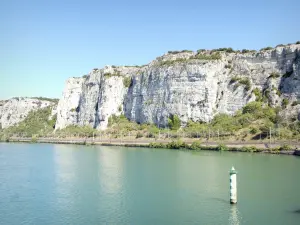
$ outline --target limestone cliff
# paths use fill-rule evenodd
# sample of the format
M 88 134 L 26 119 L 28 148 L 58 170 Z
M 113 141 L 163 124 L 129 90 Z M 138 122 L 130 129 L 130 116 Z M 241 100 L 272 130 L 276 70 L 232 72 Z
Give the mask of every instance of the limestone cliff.
M 35 110 L 56 104 L 54 102 L 45 100 L 40 100 L 36 98 L 13 98 L 8 100 L 2 101 L 0 101 L 0 128 L 7 128 L 20 122 L 24 120 L 30 111 Z
M 128 119 L 141 123 L 154 123 L 162 127 L 167 126 L 167 120 L 170 115 L 178 115 L 184 125 L 188 120 L 199 121 L 210 121 L 217 113 L 225 113 L 232 114 L 243 107 L 247 103 L 256 99 L 255 90 L 267 96 L 272 106 L 281 106 L 283 99 L 289 99 L 288 109 L 292 107 L 290 103 L 300 98 L 300 44 L 279 46 L 271 50 L 237 52 L 227 51 L 207 51 L 203 50 L 198 52 L 187 51 L 177 52 L 171 52 L 159 57 L 147 65 L 141 67 L 107 66 L 102 69 L 95 69 L 87 75 L 80 78 L 71 78 L 67 80 L 65 89 L 57 107 L 57 119 L 56 128 L 63 128 L 69 125 L 89 125 L 95 128 L 102 129 L 107 128 L 108 118 L 113 114 L 124 114 Z M 300 113 L 297 107 L 296 113 Z M 291 110 L 285 110 L 287 114 Z

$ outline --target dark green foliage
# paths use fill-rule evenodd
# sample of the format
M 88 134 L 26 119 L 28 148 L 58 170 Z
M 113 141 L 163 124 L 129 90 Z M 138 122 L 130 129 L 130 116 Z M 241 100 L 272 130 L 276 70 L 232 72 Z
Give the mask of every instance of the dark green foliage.
M 300 100 L 296 100 L 298 101 L 294 101 L 292 104 L 292 106 L 296 106 L 296 105 L 300 104 Z
M 242 53 L 246 53 L 250 52 L 250 50 L 244 49 L 243 48 Z
M 297 41 L 296 44 L 300 44 L 300 41 Z
M 267 47 L 260 49 L 260 51 L 272 50 L 274 48 L 270 47 Z
M 281 75 L 277 72 L 272 72 L 268 78 L 279 78 L 280 76 Z
M 250 78 L 243 78 L 239 80 L 239 83 L 243 85 L 245 85 L 245 90 L 247 90 L 247 91 L 251 89 L 251 83 L 249 79 Z
M 253 134 L 255 134 L 259 132 L 259 130 L 255 127 L 254 127 L 250 129 L 250 133 Z
M 288 151 L 292 150 L 292 147 L 286 144 L 282 145 L 279 149 L 281 151 Z
M 190 57 L 190 59 L 206 60 L 220 60 L 222 58 L 220 53 L 218 52 L 213 52 L 212 54 L 208 54 L 198 53 L 197 55 L 193 56 Z
M 256 97 L 256 101 L 260 102 L 261 101 L 262 101 L 263 96 L 262 95 L 262 91 L 261 93 L 260 89 L 256 88 L 254 89 L 252 90 L 254 91 L 252 91 Z
M 83 78 L 87 78 L 88 76 L 89 75 L 84 75 Z
M 169 149 L 175 149 L 186 148 L 187 146 L 187 144 L 181 140 L 179 139 L 180 140 L 173 141 L 166 144 L 166 147 Z
M 188 147 L 192 150 L 201 150 L 202 149 L 201 142 L 199 141 L 195 141 L 191 144 L 192 145 Z
M 70 125 L 63 129 L 59 130 L 56 131 L 56 135 L 64 137 L 76 137 L 74 136 L 81 137 L 92 137 L 94 133 L 98 132 L 90 126 L 84 126 Z
M 171 130 L 178 130 L 180 128 L 181 124 L 181 122 L 178 116 L 176 115 L 171 115 L 168 120 L 168 124 Z
M 132 82 L 132 81 L 131 77 L 124 77 L 123 79 L 123 83 L 126 88 L 129 88 L 131 86 Z
M 197 52 L 198 54 L 206 51 L 205 49 L 201 49 L 197 50 Z
M 136 135 L 136 138 L 142 138 L 143 136 L 144 135 L 140 132 L 139 131 Z
M 253 146 L 243 146 L 241 149 L 241 151 L 246 152 L 256 152 L 261 150 L 257 149 L 257 147 Z
M 149 145 L 150 148 L 166 148 L 166 145 L 163 143 L 151 142 Z
M 54 129 L 54 125 L 56 121 L 56 118 L 52 118 L 49 122 L 48 118 L 50 117 L 52 108 L 50 106 L 48 107 L 29 112 L 28 116 L 23 121 L 16 125 L 12 126 L 8 128 L 3 131 L 3 135 L 9 136 L 14 134 L 18 134 L 25 137 L 31 137 L 34 135 L 38 136 L 42 136 L 51 133 Z
M 236 77 L 232 77 L 230 81 L 230 84 L 234 83 L 238 81 L 239 81 L 240 78 Z
M 243 111 L 242 109 L 243 114 L 249 113 L 252 114 L 262 110 L 262 104 L 259 102 L 258 102 L 254 101 L 256 102 L 251 102 L 247 104 L 247 105 L 243 107 Z
M 243 85 L 245 86 L 245 90 L 248 91 L 251 89 L 251 83 L 249 78 L 247 77 L 242 78 L 236 77 L 232 77 L 230 81 L 230 85 L 231 84 L 238 82 L 238 84 L 235 84 L 234 90 L 235 89 L 238 87 L 240 86 L 238 85 Z
M 289 100 L 285 98 L 282 100 L 282 108 L 286 108 L 289 103 Z
M 193 51 L 189 50 L 184 50 L 180 51 L 168 51 L 168 54 L 172 54 L 185 53 L 193 53 Z
M 122 76 L 120 72 L 121 71 L 116 71 L 113 73 L 105 73 L 103 74 L 105 78 L 107 78 L 114 77 L 114 76 L 118 77 Z
M 227 69 L 231 69 L 232 66 L 230 64 L 226 64 L 228 65 L 225 65 L 226 70 Z
M 118 108 L 118 111 L 121 112 L 122 110 L 122 106 L 121 104 Z
M 60 100 L 55 98 L 51 99 L 53 98 L 39 97 L 32 97 L 33 99 L 37 99 L 41 101 L 47 101 L 52 102 L 57 104 L 59 101 Z
M 229 149 L 226 145 L 222 144 L 219 144 L 216 149 L 219 151 L 228 151 Z
M 287 78 L 291 76 L 293 73 L 293 69 L 292 71 L 286 72 L 283 76 L 283 78 Z
M 231 53 L 236 52 L 231 48 L 220 48 L 218 49 L 211 50 L 214 52 L 217 51 L 223 51 L 229 53 Z

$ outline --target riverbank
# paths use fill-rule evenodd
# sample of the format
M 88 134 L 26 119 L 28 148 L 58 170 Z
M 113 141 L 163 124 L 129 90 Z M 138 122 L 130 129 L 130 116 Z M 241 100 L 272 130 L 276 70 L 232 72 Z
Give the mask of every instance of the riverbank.
M 252 142 L 227 142 L 225 141 L 221 142 L 209 141 L 203 142 L 192 140 L 186 140 L 182 141 L 176 140 L 177 141 L 166 139 L 162 140 L 148 139 L 137 139 L 133 140 L 111 139 L 76 138 L 65 139 L 51 138 L 39 138 L 35 139 L 29 138 L 15 138 L 17 137 L 8 139 L 6 142 L 11 142 L 15 143 L 19 142 L 30 143 L 41 143 L 64 144 L 91 145 L 113 146 L 136 147 L 164 148 L 171 149 L 203 150 L 218 151 L 246 152 L 266 153 L 271 154 L 276 154 L 295 155 L 300 156 L 299 143 L 291 143 L 291 146 L 287 145 L 286 142 L 271 143 L 262 142 L 258 143 Z

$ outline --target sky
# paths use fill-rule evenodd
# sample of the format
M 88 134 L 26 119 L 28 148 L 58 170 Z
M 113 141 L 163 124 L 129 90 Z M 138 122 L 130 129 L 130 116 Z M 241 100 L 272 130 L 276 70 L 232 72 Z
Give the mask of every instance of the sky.
M 39 96 L 60 98 L 67 78 L 82 76 L 88 73 L 94 68 L 100 68 L 106 65 L 141 65 L 147 63 L 170 50 L 184 50 L 211 49 L 223 47 L 231 47 L 235 49 L 259 49 L 263 47 L 281 44 L 294 43 L 300 40 L 300 0 L 253 0 L 249 1 L 235 0 L 217 0 L 203 1 L 199 0 L 171 1 L 167 0 L 131 1 L 71 0 L 2 0 L 0 6 L 0 100 L 18 96 L 30 97 Z

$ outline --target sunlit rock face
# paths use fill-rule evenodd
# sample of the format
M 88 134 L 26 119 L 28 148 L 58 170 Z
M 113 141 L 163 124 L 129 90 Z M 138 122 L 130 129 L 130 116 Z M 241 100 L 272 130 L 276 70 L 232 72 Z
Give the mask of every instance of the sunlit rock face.
M 27 116 L 29 112 L 33 110 L 37 110 L 51 105 L 54 105 L 54 103 L 50 101 L 46 101 L 33 98 L 13 98 L 8 100 L 2 101 L 0 101 L 0 127 L 5 128 L 7 128 L 16 124 L 24 120 Z
M 166 126 L 169 115 L 178 115 L 184 125 L 188 120 L 209 122 L 217 113 L 233 114 L 247 103 L 256 99 L 253 89 L 258 89 L 268 96 L 271 106 L 281 106 L 283 98 L 288 98 L 290 103 L 300 98 L 300 45 L 295 44 L 278 47 L 271 50 L 243 53 L 232 53 L 220 52 L 221 59 L 214 60 L 202 58 L 198 59 L 191 59 L 198 54 L 194 52 L 182 52 L 174 54 L 170 53 L 159 57 L 147 65 L 141 67 L 107 66 L 102 69 L 95 69 L 86 76 L 79 78 L 71 78 L 67 80 L 63 95 L 59 102 L 57 109 L 57 121 L 56 128 L 63 128 L 69 125 L 89 125 L 98 129 L 106 129 L 108 122 L 108 118 L 113 114 L 118 115 L 123 114 L 130 120 L 140 123 L 154 123 L 162 127 Z M 215 54 L 208 51 L 200 53 L 206 55 Z M 126 79 L 132 80 L 126 84 Z

